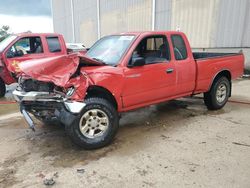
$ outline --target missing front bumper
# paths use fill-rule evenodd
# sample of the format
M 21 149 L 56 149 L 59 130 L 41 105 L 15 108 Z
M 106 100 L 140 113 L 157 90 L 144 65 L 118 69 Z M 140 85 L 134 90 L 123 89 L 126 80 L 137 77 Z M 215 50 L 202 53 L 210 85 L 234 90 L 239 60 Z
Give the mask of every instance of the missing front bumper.
M 37 117 L 34 111 L 38 111 L 37 106 L 42 104 L 43 108 L 42 110 L 50 109 L 51 111 L 51 104 L 53 104 L 54 114 L 57 120 L 66 125 L 71 125 L 73 122 L 78 116 L 78 115 L 86 105 L 84 102 L 72 101 L 65 98 L 60 95 L 47 92 L 23 92 L 18 90 L 14 90 L 13 94 L 17 102 L 20 103 L 20 110 L 29 126 L 32 130 L 35 130 L 35 125 L 30 114 L 32 114 L 36 117 Z

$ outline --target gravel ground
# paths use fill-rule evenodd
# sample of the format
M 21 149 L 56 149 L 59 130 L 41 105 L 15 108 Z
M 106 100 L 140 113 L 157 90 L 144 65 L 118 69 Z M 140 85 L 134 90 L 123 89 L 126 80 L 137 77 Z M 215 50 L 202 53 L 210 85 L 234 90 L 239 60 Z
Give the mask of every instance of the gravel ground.
M 198 98 L 186 98 L 144 108 L 136 111 L 123 114 L 119 131 L 113 143 L 109 146 L 101 149 L 90 151 L 83 150 L 74 145 L 65 134 L 63 127 L 53 126 L 44 126 L 37 121 L 36 133 L 29 130 L 23 119 L 18 112 L 18 108 L 15 104 L 7 105 L 0 105 L 0 187 L 46 187 L 45 184 L 55 187 L 140 187 L 239 187 L 250 187 L 250 105 L 236 102 L 238 101 L 250 103 L 250 80 L 238 80 L 233 83 L 233 96 L 224 108 L 218 111 L 208 111 L 205 107 L 202 100 Z M 12 99 L 9 92 L 7 100 Z

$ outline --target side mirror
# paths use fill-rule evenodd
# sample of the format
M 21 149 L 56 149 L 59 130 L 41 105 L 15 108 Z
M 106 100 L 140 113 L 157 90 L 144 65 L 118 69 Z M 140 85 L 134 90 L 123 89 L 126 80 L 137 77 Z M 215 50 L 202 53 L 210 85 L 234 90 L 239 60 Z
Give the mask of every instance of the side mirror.
M 73 49 L 71 49 L 67 48 L 67 53 L 73 53 L 74 52 Z
M 146 64 L 145 59 L 142 57 L 133 57 L 131 60 L 131 61 L 128 66 L 128 67 L 132 67 L 143 66 Z
M 18 50 L 16 53 L 16 57 L 17 55 L 19 57 L 24 55 L 23 51 L 22 50 Z
M 12 58 L 16 56 L 15 55 L 14 52 L 13 52 L 9 50 L 8 50 L 6 54 L 7 59 L 8 58 Z

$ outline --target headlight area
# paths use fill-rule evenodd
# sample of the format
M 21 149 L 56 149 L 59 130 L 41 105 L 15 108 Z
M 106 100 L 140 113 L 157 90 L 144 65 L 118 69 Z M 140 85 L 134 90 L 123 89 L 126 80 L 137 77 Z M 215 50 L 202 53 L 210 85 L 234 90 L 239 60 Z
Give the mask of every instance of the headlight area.
M 75 92 L 75 88 L 76 87 L 72 86 L 71 87 L 67 89 L 66 96 L 66 98 L 70 98 Z
M 19 103 L 21 107 L 21 112 L 29 125 L 33 130 L 35 125 L 33 121 L 33 117 L 41 121 L 55 121 L 60 122 L 66 125 L 70 125 L 85 106 L 86 105 L 83 100 L 83 96 L 86 92 L 85 84 L 70 83 L 66 86 L 63 87 L 57 86 L 51 82 L 46 82 L 35 80 L 31 78 L 26 78 L 25 76 L 19 78 L 19 82 L 20 86 L 13 93 L 15 98 Z M 30 116 L 31 113 L 34 116 Z
M 69 100 L 58 93 L 54 93 L 37 91 L 32 91 L 28 92 L 16 90 L 13 93 L 16 100 L 20 105 L 20 110 L 31 129 L 34 130 L 35 128 L 35 124 L 33 120 L 33 117 L 41 121 L 47 121 L 60 122 L 66 125 L 70 125 L 85 106 L 86 104 L 83 102 L 78 102 L 73 100 Z M 31 113 L 34 116 L 30 116 Z

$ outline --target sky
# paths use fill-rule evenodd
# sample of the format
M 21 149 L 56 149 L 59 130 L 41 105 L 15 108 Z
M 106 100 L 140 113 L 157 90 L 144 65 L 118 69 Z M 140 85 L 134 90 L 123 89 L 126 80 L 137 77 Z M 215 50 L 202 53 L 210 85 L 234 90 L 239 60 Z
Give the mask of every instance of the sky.
M 6 25 L 10 26 L 10 31 L 14 33 L 27 32 L 25 31 L 38 32 L 53 32 L 53 24 L 51 12 L 51 0 L 0 0 L 0 28 L 2 25 Z

